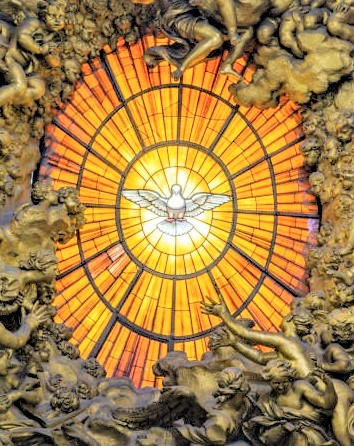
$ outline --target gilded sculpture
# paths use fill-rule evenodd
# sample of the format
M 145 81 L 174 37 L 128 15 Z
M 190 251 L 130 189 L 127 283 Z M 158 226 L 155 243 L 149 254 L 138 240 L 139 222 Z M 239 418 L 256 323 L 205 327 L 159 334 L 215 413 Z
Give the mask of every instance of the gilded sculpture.
M 353 144 L 354 116 L 352 108 L 353 85 L 354 5 L 351 0 L 261 0 L 254 2 L 239 0 L 103 0 L 99 2 L 68 0 L 0 0 L 0 205 L 1 209 L 0 252 L 0 445 L 7 446 L 30 444 L 66 446 L 79 444 L 91 446 L 182 446 L 191 444 L 242 446 L 264 445 L 351 446 L 354 442 L 353 299 L 354 281 Z M 108 43 L 113 49 L 119 36 L 134 43 L 145 30 L 163 33 L 174 41 L 165 46 L 149 48 L 145 55 L 147 66 L 166 63 L 174 65 L 173 80 L 179 80 L 188 68 L 211 57 L 217 52 L 228 51 L 220 72 L 234 80 L 230 90 L 239 104 L 263 108 L 277 105 L 281 96 L 285 94 L 302 106 L 305 138 L 301 146 L 310 176 L 311 188 L 322 204 L 322 221 L 317 239 L 318 245 L 309 251 L 308 260 L 310 292 L 294 301 L 277 334 L 255 330 L 250 321 L 234 318 L 222 302 L 206 302 L 205 312 L 221 317 L 223 324 L 210 336 L 209 351 L 200 361 L 189 361 L 183 352 L 171 352 L 155 364 L 153 373 L 163 378 L 163 389 L 136 389 L 128 378 L 106 379 L 104 370 L 95 358 L 81 359 L 77 347 L 70 342 L 71 330 L 53 321 L 56 274 L 55 243 L 67 243 L 84 223 L 84 209 L 75 190 L 66 186 L 56 191 L 49 182 L 29 184 L 39 156 L 38 142 L 52 118 L 51 110 L 69 99 L 79 78 L 82 64 L 89 61 Z M 256 69 L 250 83 L 245 83 L 233 63 L 245 53 L 251 54 Z M 255 347 L 260 344 L 269 348 L 267 353 Z
M 321 445 L 336 446 L 338 442 L 331 440 L 322 425 L 326 423 L 326 419 L 329 410 L 333 409 L 336 403 L 336 394 L 331 379 L 320 370 L 315 370 L 304 379 L 296 379 L 296 372 L 288 362 L 279 359 L 270 361 L 263 369 L 263 378 L 270 383 L 271 391 L 261 396 L 257 403 L 260 413 L 245 423 L 244 428 L 247 437 L 257 446 L 265 445 L 272 446 L 283 444 L 289 444 L 298 445 L 305 444 L 309 446 Z M 325 386 L 320 391 L 315 385 L 319 381 Z

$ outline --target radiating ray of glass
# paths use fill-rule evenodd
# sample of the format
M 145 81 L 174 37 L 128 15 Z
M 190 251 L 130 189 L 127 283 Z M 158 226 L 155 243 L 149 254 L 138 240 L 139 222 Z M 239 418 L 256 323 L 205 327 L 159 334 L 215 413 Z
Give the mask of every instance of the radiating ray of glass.
M 197 361 L 201 360 L 203 355 L 207 350 L 208 346 L 207 345 L 207 340 L 204 338 L 193 341 L 185 342 L 180 342 L 176 343 L 176 351 L 178 351 L 185 352 L 187 357 L 192 361 Z
M 119 39 L 116 50 L 105 47 L 101 57 L 82 66 L 82 78 L 68 104 L 55 113 L 53 124 L 47 127 L 45 144 L 48 149 L 40 167 L 41 178 L 52 177 L 54 187 L 71 186 L 78 188 L 81 200 L 86 206 L 85 216 L 87 223 L 68 244 L 58 246 L 59 273 L 55 303 L 58 308 L 57 320 L 73 328 L 73 342 L 77 344 L 83 357 L 96 357 L 106 369 L 108 376 L 130 376 L 136 385 L 160 385 L 162 381 L 153 375 L 152 365 L 171 350 L 184 351 L 190 360 L 200 360 L 207 348 L 207 335 L 220 323 L 219 319 L 202 313 L 201 304 L 207 296 L 224 300 L 233 315 L 253 319 L 258 329 L 276 331 L 293 298 L 307 293 L 305 259 L 310 245 L 315 243 L 318 221 L 316 200 L 309 192 L 308 176 L 299 147 L 303 137 L 297 106 L 285 99 L 274 109 L 260 110 L 234 104 L 229 88 L 234 80 L 218 73 L 221 58 L 211 59 L 185 72 L 180 83 L 172 82 L 170 65 L 163 63 L 152 69 L 147 68 L 142 58 L 144 50 L 150 46 L 168 43 L 168 39 L 147 35 L 134 45 Z M 230 198 L 227 202 L 185 218 L 192 227 L 186 234 L 176 236 L 163 233 L 158 226 L 168 215 L 157 215 L 152 208 L 147 209 L 121 194 L 126 189 L 150 191 L 166 203 L 174 184 L 180 184 L 183 198 L 190 200 L 198 193 L 221 194 Z M 252 79 L 253 68 L 247 65 L 247 57 L 242 57 L 234 65 L 248 83 Z

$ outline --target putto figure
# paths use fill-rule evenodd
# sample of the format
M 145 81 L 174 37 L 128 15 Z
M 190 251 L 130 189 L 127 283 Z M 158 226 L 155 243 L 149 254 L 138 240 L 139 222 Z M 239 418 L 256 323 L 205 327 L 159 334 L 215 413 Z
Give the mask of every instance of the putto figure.
M 295 379 L 296 372 L 287 361 L 277 359 L 269 362 L 263 371 L 263 378 L 270 383 L 271 391 L 259 398 L 257 405 L 261 414 L 254 417 L 244 424 L 243 428 L 246 435 L 255 446 L 275 446 L 279 444 L 317 446 L 334 446 L 338 444 L 329 438 L 325 430 L 321 425 L 325 425 L 326 417 L 335 406 L 337 398 L 332 382 L 320 369 L 313 370 L 307 379 Z M 310 381 L 321 382 L 324 390 L 318 390 Z

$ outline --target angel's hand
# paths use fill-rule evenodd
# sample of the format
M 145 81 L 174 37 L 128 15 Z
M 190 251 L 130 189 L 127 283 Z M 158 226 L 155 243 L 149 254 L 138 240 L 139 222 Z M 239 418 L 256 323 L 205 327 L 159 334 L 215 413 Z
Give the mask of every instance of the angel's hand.
M 214 300 L 210 297 L 209 296 L 205 296 L 206 302 L 201 302 L 202 308 L 202 313 L 216 316 L 222 318 L 225 316 L 230 314 L 226 306 L 222 301 L 218 302 Z

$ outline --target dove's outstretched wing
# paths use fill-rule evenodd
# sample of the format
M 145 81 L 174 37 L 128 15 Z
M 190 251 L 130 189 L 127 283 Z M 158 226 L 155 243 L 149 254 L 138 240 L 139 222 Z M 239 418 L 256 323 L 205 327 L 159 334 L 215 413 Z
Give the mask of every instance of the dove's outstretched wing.
M 186 199 L 186 208 L 185 217 L 192 217 L 196 216 L 200 214 L 206 210 L 210 210 L 223 204 L 227 202 L 231 199 L 228 195 L 220 194 L 202 193 L 198 193 L 193 195 L 190 199 Z
M 157 215 L 163 217 L 168 217 L 167 208 L 167 198 L 162 197 L 156 192 L 149 190 L 123 190 L 122 195 L 127 199 L 139 205 L 140 207 L 145 208 L 151 211 Z

